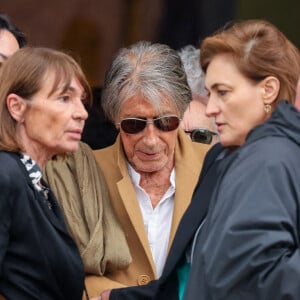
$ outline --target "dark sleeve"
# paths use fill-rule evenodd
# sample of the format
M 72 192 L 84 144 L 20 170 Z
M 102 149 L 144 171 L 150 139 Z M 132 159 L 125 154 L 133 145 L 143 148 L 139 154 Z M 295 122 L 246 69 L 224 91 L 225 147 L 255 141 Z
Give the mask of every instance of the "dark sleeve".
M 14 183 L 12 176 L 9 174 L 10 170 L 2 167 L 0 171 L 0 270 L 2 269 L 2 265 L 7 249 L 10 237 L 10 229 L 12 221 L 13 205 L 14 196 L 16 191 L 17 187 Z
M 203 244 L 197 246 L 197 272 L 202 273 L 206 294 L 209 299 L 224 299 L 228 300 L 243 299 L 299 300 L 300 290 L 300 242 L 299 227 L 300 187 L 299 183 L 300 173 L 300 161 L 298 157 L 299 149 L 291 143 L 286 147 L 271 143 L 266 147 L 252 147 L 252 151 L 242 152 L 239 159 L 231 167 L 225 175 L 218 192 L 214 206 L 209 213 L 207 221 L 207 236 Z M 194 283 L 198 280 L 194 278 Z
M 223 152 L 225 148 L 219 143 L 216 143 L 216 144 L 212 146 L 206 154 L 204 161 L 199 178 L 197 185 L 202 181 L 207 174 L 208 171 L 215 161 L 219 155 Z

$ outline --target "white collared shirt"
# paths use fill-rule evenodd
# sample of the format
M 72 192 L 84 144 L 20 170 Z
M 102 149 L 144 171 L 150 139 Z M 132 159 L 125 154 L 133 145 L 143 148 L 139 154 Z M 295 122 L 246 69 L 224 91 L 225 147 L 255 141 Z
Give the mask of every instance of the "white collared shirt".
M 174 207 L 175 185 L 175 169 L 172 170 L 170 177 L 170 181 L 171 185 L 155 208 L 152 207 L 151 200 L 150 198 L 143 188 L 139 186 L 140 178 L 140 174 L 135 171 L 129 164 L 127 164 L 129 173 L 136 192 L 142 214 L 145 228 L 156 268 L 157 276 L 160 277 L 166 260 L 170 235 Z

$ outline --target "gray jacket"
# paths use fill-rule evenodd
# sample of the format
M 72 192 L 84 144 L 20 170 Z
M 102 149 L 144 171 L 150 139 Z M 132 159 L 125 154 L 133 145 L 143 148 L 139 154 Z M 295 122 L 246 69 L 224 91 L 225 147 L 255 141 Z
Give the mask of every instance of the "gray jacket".
M 225 160 L 221 174 L 216 182 L 216 187 L 212 196 L 206 221 L 198 237 L 189 280 L 184 299 L 189 300 L 251 300 L 281 300 L 285 299 L 294 300 L 300 300 L 300 163 L 300 113 L 287 103 L 282 101 L 268 121 L 251 131 L 245 144 L 228 156 Z

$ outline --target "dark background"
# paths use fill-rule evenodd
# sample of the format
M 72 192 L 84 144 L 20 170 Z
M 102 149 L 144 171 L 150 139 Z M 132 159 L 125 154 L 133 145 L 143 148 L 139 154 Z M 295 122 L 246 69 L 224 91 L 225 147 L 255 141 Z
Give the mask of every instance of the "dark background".
M 237 19 L 263 18 L 275 23 L 298 47 L 300 43 L 300 0 L 294 0 L 189 0 L 55 0 L 0 0 L 0 12 L 8 14 L 14 24 L 24 31 L 28 38 L 30 44 L 34 46 L 43 46 L 66 50 L 81 61 L 81 65 L 84 69 L 92 86 L 102 86 L 104 75 L 115 53 L 120 47 L 128 45 L 139 40 L 146 40 L 164 42 L 177 49 L 187 44 L 199 45 L 201 39 L 225 24 L 228 20 Z

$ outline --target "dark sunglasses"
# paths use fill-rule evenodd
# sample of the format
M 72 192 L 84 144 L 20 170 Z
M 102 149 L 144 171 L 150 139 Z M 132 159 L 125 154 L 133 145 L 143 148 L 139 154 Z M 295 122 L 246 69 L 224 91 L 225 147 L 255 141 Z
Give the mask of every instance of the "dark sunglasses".
M 217 135 L 217 133 L 204 128 L 195 128 L 197 129 L 189 130 L 185 130 L 186 133 L 190 134 L 192 141 L 200 143 L 209 144 L 212 142 L 212 139 L 214 135 Z
M 172 116 L 164 116 L 152 119 L 132 118 L 127 118 L 123 119 L 120 123 L 117 123 L 125 133 L 130 134 L 135 134 L 139 133 L 144 130 L 147 124 L 153 123 L 155 127 L 161 131 L 167 132 L 170 131 L 177 129 L 180 123 L 180 119 L 176 116 L 170 115 Z

